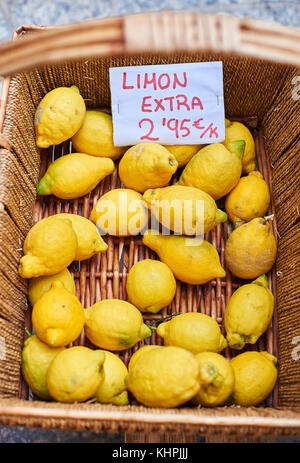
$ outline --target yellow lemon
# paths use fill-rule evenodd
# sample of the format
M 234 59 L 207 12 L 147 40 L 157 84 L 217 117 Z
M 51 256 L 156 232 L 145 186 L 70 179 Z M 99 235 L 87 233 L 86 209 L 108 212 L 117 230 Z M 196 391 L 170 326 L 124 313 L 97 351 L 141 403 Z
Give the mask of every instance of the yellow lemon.
M 176 282 L 172 272 L 168 266 L 162 262 L 156 260 L 144 259 L 134 264 L 130 270 L 127 277 L 126 288 L 129 300 L 136 307 L 143 312 L 149 312 L 156 313 L 171 303 L 176 293 Z
M 34 122 L 36 134 L 36 145 L 41 148 L 46 148 L 51 145 L 58 144 L 72 137 L 79 129 L 83 122 L 86 110 L 85 103 L 76 86 L 72 85 L 71 87 L 59 87 L 54 89 L 46 94 L 39 104 L 36 111 Z
M 205 314 L 193 312 L 178 315 L 166 322 L 160 324 L 157 329 L 157 334 L 163 338 L 166 346 L 171 345 L 181 347 L 190 351 L 195 354 L 208 351 L 213 352 L 218 352 L 224 349 L 228 345 L 216 321 L 211 317 Z
M 126 405 L 129 403 L 128 399 L 128 395 L 125 384 L 125 379 L 128 373 L 127 369 L 125 365 L 119 357 L 111 352 L 107 351 L 101 351 L 105 353 L 105 360 L 103 366 L 103 380 L 101 384 L 96 393 L 96 397 L 98 402 L 103 403 L 111 403 L 115 405 Z
M 226 337 L 230 347 L 236 349 L 242 349 L 247 343 L 254 344 L 257 340 L 266 330 L 271 320 L 274 309 L 274 297 L 272 293 L 268 288 L 268 280 L 266 275 L 262 275 L 250 284 L 243 285 L 236 290 L 231 297 L 226 307 L 225 314 L 225 327 L 227 335 Z
M 233 368 L 228 360 L 220 354 L 212 352 L 203 352 L 196 355 L 196 358 L 199 363 L 200 375 L 200 389 L 197 395 L 192 400 L 193 403 L 197 405 L 199 404 L 205 406 L 218 406 L 224 404 L 231 395 L 233 393 L 235 380 Z
M 114 169 L 114 164 L 112 160 L 108 158 L 98 158 L 82 153 L 72 153 L 58 158 L 50 165 L 45 174 L 39 182 L 37 188 L 38 195 L 48 195 L 52 194 L 61 199 L 73 199 L 81 197 L 87 194 L 95 188 L 101 180 L 112 173 Z
M 86 347 L 80 346 L 75 346 L 64 350 L 58 354 L 50 364 L 47 374 L 47 384 L 51 397 L 57 401 L 69 403 L 86 401 L 95 395 L 103 379 L 103 364 L 105 360 L 105 354 L 98 350 L 92 350 Z
M 176 159 L 178 163 L 178 168 L 180 168 L 186 165 L 189 161 L 201 148 L 205 146 L 206 145 L 163 145 L 164 147 L 168 149 L 169 152 L 173 154 Z
M 228 150 L 223 144 L 218 143 L 209 145 L 201 149 L 197 154 L 193 156 L 184 169 L 178 183 L 182 185 L 195 187 L 209 194 L 215 200 L 227 195 L 237 184 L 240 178 L 242 171 L 242 158 L 245 146 L 245 141 L 238 141 L 231 145 Z
M 64 284 L 60 281 L 54 281 L 50 290 L 43 295 L 36 303 L 33 308 L 32 315 L 32 323 L 36 333 L 40 340 L 53 347 L 65 346 L 79 337 L 84 325 L 84 310 L 80 302 L 77 297 L 65 289 Z
M 66 213 L 56 214 L 55 217 L 63 219 L 69 219 L 72 223 L 73 228 L 76 234 L 78 242 L 78 246 L 76 255 L 75 260 L 82 261 L 91 258 L 95 254 L 99 252 L 105 252 L 109 246 L 104 242 L 95 225 L 91 221 L 86 218 L 76 214 Z
M 144 354 L 146 352 L 154 348 L 159 348 L 162 346 L 156 345 L 152 345 L 148 344 L 150 345 L 144 345 L 134 352 L 132 356 L 131 355 L 130 360 L 128 364 L 128 371 L 130 371 L 133 366 L 140 356 Z
M 24 379 L 35 395 L 44 400 L 52 400 L 48 390 L 46 378 L 47 372 L 50 364 L 57 354 L 64 350 L 64 347 L 51 347 L 40 341 L 36 335 L 33 335 L 26 339 L 22 353 L 22 372 Z
M 104 194 L 97 202 L 92 209 L 90 218 L 99 228 L 104 233 L 115 236 L 127 236 L 139 234 L 145 227 L 148 221 L 148 211 L 145 203 L 142 198 L 141 194 L 133 190 L 127 189 L 113 189 Z
M 132 366 L 126 379 L 126 383 L 128 388 L 137 400 L 144 405 L 151 407 L 176 407 L 188 401 L 197 394 L 200 388 L 199 377 L 199 368 L 198 363 L 194 355 L 182 348 L 170 346 L 171 347 L 160 347 L 146 351 L 136 361 Z
M 227 148 L 233 143 L 240 140 L 245 140 L 245 148 L 243 157 L 242 162 L 242 169 L 243 173 L 248 173 L 255 170 L 255 155 L 256 157 L 255 148 L 255 143 L 252 135 L 249 129 L 243 124 L 239 122 L 235 121 L 230 121 L 229 119 L 225 119 L 225 140 L 223 143 Z
M 235 377 L 235 385 L 232 397 L 235 404 L 243 406 L 255 406 L 264 400 L 271 392 L 276 384 L 277 376 L 277 370 L 275 366 L 277 362 L 276 357 L 266 352 L 261 352 L 250 351 L 239 354 L 230 361 Z
M 110 158 L 114 160 L 118 159 L 125 151 L 127 147 L 122 147 L 114 146 L 113 139 L 113 127 L 111 115 L 97 110 L 87 110 L 84 117 L 82 125 L 75 135 L 72 138 L 72 142 L 76 150 L 93 156 Z
M 145 190 L 143 198 L 154 216 L 164 227 L 181 234 L 188 235 L 202 234 L 211 230 L 218 224 L 227 220 L 227 214 L 219 209 L 211 196 L 197 188 L 178 185 L 173 185 L 162 188 Z
M 183 236 L 173 235 L 168 235 L 156 234 L 151 230 L 147 230 L 143 237 L 143 243 L 157 253 L 161 261 L 168 265 L 177 279 L 186 283 L 193 284 L 203 284 L 214 278 L 221 277 L 225 277 L 226 273 L 221 266 L 219 256 L 217 251 L 213 245 L 206 241 L 198 238 L 187 238 Z
M 29 281 L 28 291 L 28 295 L 30 303 L 33 306 L 41 296 L 45 293 L 50 290 L 53 281 L 61 281 L 64 285 L 65 289 L 66 289 L 73 294 L 75 294 L 75 282 L 68 269 L 64 269 L 64 270 L 57 274 L 48 276 L 43 276 L 35 278 L 31 278 Z
M 226 211 L 230 219 L 235 225 L 239 225 L 245 222 L 248 222 L 255 218 L 264 216 L 267 212 L 270 201 L 270 195 L 268 187 L 259 171 L 253 171 L 246 176 L 241 178 L 236 186 L 229 194 L 226 198 L 225 205 Z
M 62 220 L 51 216 L 37 222 L 30 230 L 25 239 L 23 249 L 24 255 L 20 260 L 18 271 L 23 278 L 29 278 L 56 274 L 60 272 L 65 268 L 69 266 L 76 256 L 78 243 L 76 234 L 72 226 L 72 222 L 68 219 Z
M 238 277 L 244 279 L 253 279 L 269 271 L 272 267 L 276 259 L 277 247 L 275 237 L 271 232 L 269 223 L 264 218 L 256 218 L 242 225 L 235 229 L 230 235 L 226 243 L 225 250 L 225 259 L 228 267 L 233 274 Z
M 89 340 L 95 345 L 103 349 L 114 351 L 119 351 L 128 349 L 141 340 L 151 335 L 151 329 L 144 323 L 140 311 L 133 305 L 125 301 L 117 299 L 105 299 L 84 310 L 85 316 L 85 333 Z
M 133 146 L 126 151 L 119 164 L 119 176 L 125 187 L 143 193 L 150 188 L 158 188 L 168 184 L 173 174 L 177 170 L 178 163 L 175 158 L 166 148 L 159 144 L 155 143 L 140 143 Z

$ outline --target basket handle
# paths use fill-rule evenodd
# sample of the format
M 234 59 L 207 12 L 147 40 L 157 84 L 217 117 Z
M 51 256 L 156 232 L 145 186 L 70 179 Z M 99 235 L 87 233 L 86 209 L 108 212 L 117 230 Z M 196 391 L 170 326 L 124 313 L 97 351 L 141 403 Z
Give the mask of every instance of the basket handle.
M 131 15 L 72 24 L 67 26 L 44 27 L 40 26 L 21 26 L 14 35 L 14 40 L 0 46 L 0 76 L 7 76 L 39 66 L 46 65 L 57 62 L 99 55 L 108 56 L 130 53 L 161 53 L 181 51 L 192 52 L 203 50 L 213 52 L 226 52 L 250 55 L 279 62 L 300 65 L 300 30 L 275 23 L 268 23 L 255 20 L 239 18 L 231 16 L 213 15 L 185 12 L 164 11 Z

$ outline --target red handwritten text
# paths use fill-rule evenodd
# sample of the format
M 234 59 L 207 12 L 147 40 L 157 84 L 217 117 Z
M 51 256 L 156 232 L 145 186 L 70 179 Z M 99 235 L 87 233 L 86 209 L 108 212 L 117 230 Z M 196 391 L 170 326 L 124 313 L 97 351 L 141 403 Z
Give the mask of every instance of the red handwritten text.
M 142 74 L 137 74 L 135 79 L 130 82 L 127 82 L 128 79 L 127 72 L 123 72 L 123 80 L 122 87 L 124 90 L 139 89 L 147 89 L 148 87 L 154 90 L 166 90 L 170 88 L 175 89 L 178 87 L 187 88 L 187 76 L 186 72 L 182 72 L 180 76 L 176 73 L 163 73 L 157 74 L 155 71 L 151 74 L 146 73 Z

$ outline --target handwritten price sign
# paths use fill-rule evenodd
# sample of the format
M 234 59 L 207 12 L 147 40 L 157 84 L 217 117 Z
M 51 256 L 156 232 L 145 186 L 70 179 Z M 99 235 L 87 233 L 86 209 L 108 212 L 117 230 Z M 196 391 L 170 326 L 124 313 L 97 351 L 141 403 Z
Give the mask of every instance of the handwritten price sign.
M 111 100 L 114 131 L 114 145 L 119 146 L 133 145 L 140 142 L 155 142 L 168 145 L 177 144 L 204 144 L 220 142 L 225 139 L 225 129 L 222 62 L 207 62 L 202 63 L 196 63 L 122 67 L 109 68 L 110 76 Z

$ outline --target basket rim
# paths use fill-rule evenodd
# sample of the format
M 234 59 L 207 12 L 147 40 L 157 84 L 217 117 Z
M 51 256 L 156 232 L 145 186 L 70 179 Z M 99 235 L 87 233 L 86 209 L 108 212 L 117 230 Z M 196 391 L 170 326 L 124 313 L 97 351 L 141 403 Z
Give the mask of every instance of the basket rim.
M 246 56 L 280 64 L 300 66 L 300 29 L 273 21 L 264 21 L 247 17 L 240 18 L 232 15 L 203 13 L 184 11 L 165 10 L 158 12 L 154 11 L 86 20 L 65 25 L 52 26 L 35 24 L 21 25 L 14 32 L 11 40 L 0 45 L 0 75 L 4 77 L 0 99 L 0 135 L 3 127 L 10 83 L 12 75 L 37 67 L 69 60 L 81 59 L 95 53 L 95 56 L 110 56 L 124 54 L 146 54 L 173 52 L 218 52 L 235 56 Z M 1 135 L 0 146 L 10 150 L 12 144 Z M 284 48 L 278 47 L 278 40 L 283 40 Z M 32 55 L 31 49 L 34 45 L 38 47 Z M 20 40 L 25 35 L 27 40 Z M 68 55 L 71 49 L 73 54 Z M 76 46 L 80 47 L 76 52 Z
M 147 410 L 143 407 L 139 410 L 108 405 L 98 405 L 97 409 L 94 404 L 85 404 L 85 408 L 74 408 L 72 404 L 53 404 L 43 402 L 43 407 L 38 406 L 38 402 L 29 402 L 25 400 L 13 398 L 9 399 L 0 399 L 0 422 L 12 421 L 18 419 L 26 426 L 26 421 L 31 418 L 41 421 L 54 419 L 64 422 L 81 420 L 89 422 L 92 426 L 94 422 L 104 424 L 117 423 L 120 429 L 126 431 L 141 424 L 162 426 L 166 424 L 175 427 L 179 425 L 195 431 L 201 426 L 208 429 L 219 426 L 223 429 L 228 428 L 228 432 L 234 428 L 242 427 L 270 429 L 275 429 L 279 432 L 289 429 L 299 430 L 300 436 L 300 409 L 292 409 L 285 407 L 272 408 L 270 415 L 264 408 L 248 407 L 232 407 L 235 411 L 242 410 L 242 414 L 230 413 L 230 407 L 226 408 L 226 416 L 224 412 L 219 415 L 210 413 L 209 409 L 199 409 L 201 413 L 196 414 L 188 409 L 151 409 Z M 287 410 L 292 416 L 286 416 Z M 275 412 L 277 416 L 271 416 Z
M 67 60 L 78 59 L 93 55 L 103 56 L 132 53 L 174 52 L 178 51 L 185 52 L 205 51 L 222 52 L 244 55 L 296 66 L 300 66 L 300 30 L 294 27 L 245 17 L 241 18 L 232 15 L 200 13 L 189 11 L 175 11 L 165 10 L 160 12 L 139 13 L 95 19 L 91 19 L 62 26 L 24 25 L 17 28 L 11 41 L 0 45 L 0 75 L 7 76 L 40 66 Z M 26 40 L 18 40 L 26 34 Z

